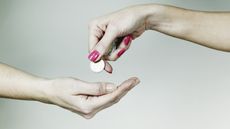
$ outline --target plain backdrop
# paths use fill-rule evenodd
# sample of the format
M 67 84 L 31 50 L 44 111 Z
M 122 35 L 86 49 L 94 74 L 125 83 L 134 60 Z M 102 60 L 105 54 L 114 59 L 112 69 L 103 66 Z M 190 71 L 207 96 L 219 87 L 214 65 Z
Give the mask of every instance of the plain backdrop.
M 145 3 L 157 3 L 168 4 L 181 7 L 199 10 L 212 11 L 225 11 L 230 10 L 230 1 L 226 0 L 135 0 L 46 0 L 0 0 L 0 61 L 28 72 L 36 75 L 50 78 L 70 76 L 89 81 L 110 81 L 118 84 L 132 76 L 140 77 L 141 83 L 128 94 L 117 104 L 99 113 L 92 120 L 86 120 L 78 115 L 63 109 L 56 106 L 36 102 L 4 99 L 0 99 L 0 129 L 230 129 L 230 54 L 210 49 L 185 41 L 173 38 L 154 31 L 145 32 L 140 38 L 133 41 L 131 48 L 126 52 L 124 56 L 117 61 L 112 63 L 114 67 L 114 73 L 110 75 L 104 72 L 97 74 L 91 72 L 89 68 L 89 62 L 87 58 L 88 50 L 88 24 L 91 19 L 117 10 L 131 5 Z

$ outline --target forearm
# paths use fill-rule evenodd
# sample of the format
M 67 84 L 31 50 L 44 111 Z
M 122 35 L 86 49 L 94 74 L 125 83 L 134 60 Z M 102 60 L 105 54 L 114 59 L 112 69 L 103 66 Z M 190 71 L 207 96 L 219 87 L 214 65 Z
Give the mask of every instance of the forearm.
M 6 98 L 17 99 L 31 100 L 44 101 L 42 102 L 46 101 L 46 93 L 45 89 L 46 89 L 48 85 L 48 81 L 45 79 L 40 78 L 23 72 L 4 64 L 0 64 L 0 97 Z
M 154 30 L 161 32 L 174 37 L 190 41 L 208 47 L 224 51 L 230 51 L 230 33 L 228 32 L 230 29 L 230 13 L 224 12 L 205 12 L 189 10 L 174 7 L 170 6 L 154 5 L 148 5 L 149 11 L 145 14 L 147 14 L 146 21 L 146 25 L 147 29 Z

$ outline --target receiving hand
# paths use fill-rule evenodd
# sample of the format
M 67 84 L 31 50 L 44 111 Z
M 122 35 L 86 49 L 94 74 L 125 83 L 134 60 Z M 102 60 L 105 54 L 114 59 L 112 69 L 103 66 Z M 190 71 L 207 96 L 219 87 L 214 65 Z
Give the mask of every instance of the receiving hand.
M 82 81 L 77 79 L 71 78 L 63 78 L 57 79 L 50 81 L 52 82 L 47 91 L 47 96 L 48 100 L 46 100 L 46 103 L 57 105 L 63 108 L 67 109 L 80 115 L 87 119 L 91 118 L 98 112 L 106 108 L 111 106 L 116 103 L 129 91 L 136 85 L 139 83 L 139 79 L 134 77 L 129 79 L 125 81 L 119 86 L 118 87 L 111 83 L 104 82 L 92 83 Z

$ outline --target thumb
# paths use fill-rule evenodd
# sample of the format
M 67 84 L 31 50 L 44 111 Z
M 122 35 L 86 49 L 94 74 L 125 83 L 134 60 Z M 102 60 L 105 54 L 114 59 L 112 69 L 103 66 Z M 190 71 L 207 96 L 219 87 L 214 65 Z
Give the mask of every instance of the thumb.
M 116 84 L 105 82 L 97 82 L 95 83 L 86 83 L 83 85 L 81 87 L 79 91 L 80 94 L 91 95 L 96 95 L 94 96 L 101 95 L 102 95 L 110 93 L 116 90 L 118 88 L 114 85 Z
M 116 29 L 112 29 L 111 27 L 108 27 L 105 33 L 102 38 L 96 45 L 89 55 L 88 58 L 90 61 L 95 62 L 96 62 L 101 59 L 102 55 L 103 57 L 109 49 L 110 46 L 117 36 Z

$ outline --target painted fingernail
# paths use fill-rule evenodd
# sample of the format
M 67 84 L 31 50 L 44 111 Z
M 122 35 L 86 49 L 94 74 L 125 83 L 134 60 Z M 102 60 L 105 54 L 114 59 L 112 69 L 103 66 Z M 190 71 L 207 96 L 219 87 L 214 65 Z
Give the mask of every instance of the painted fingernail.
M 133 40 L 132 36 L 133 35 L 127 35 L 124 39 L 124 43 L 127 47 L 129 44 L 130 42 L 131 44 L 132 38 Z
M 107 72 L 110 74 L 112 74 L 112 71 Z
M 119 51 L 117 55 L 119 58 L 126 50 L 127 49 L 123 49 Z
M 97 58 L 98 58 L 100 53 L 96 50 L 95 50 L 89 54 L 88 59 L 93 62 L 96 62 Z

